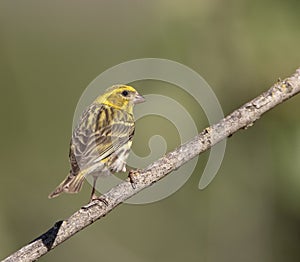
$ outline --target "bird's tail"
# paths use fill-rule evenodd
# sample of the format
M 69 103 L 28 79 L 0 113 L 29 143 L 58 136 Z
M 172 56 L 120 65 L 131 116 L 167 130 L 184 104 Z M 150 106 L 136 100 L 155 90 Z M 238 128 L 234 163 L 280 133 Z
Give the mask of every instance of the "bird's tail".
M 53 192 L 49 194 L 48 198 L 53 198 L 58 196 L 62 193 L 64 192 L 69 193 L 77 193 L 81 190 L 84 180 L 85 177 L 84 172 L 80 172 L 76 175 L 75 175 L 71 173 L 67 176 L 63 182 L 59 184 L 59 185 Z

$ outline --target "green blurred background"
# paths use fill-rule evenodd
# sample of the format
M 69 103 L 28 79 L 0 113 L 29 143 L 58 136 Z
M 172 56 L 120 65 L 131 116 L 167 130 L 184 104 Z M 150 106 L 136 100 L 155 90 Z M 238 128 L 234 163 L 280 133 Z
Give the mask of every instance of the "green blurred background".
M 112 66 L 131 59 L 150 57 L 171 59 L 191 67 L 205 78 L 216 94 L 226 114 L 270 87 L 276 80 L 291 75 L 300 64 L 300 25 L 299 14 L 300 2 L 295 0 L 283 1 L 276 0 L 182 1 L 161 0 L 157 1 L 73 1 L 1 0 L 0 7 L 0 77 L 1 84 L 0 107 L 1 126 L 0 151 L 1 166 L 0 201 L 1 208 L 0 223 L 0 257 L 3 258 L 44 232 L 58 220 L 66 218 L 87 201 L 91 187 L 87 183 L 79 195 L 65 195 L 53 200 L 48 200 L 47 195 L 65 176 L 69 168 L 68 151 L 73 115 L 77 102 L 87 85 L 102 72 Z M 198 182 L 207 158 L 207 153 L 200 157 L 197 169 L 187 183 L 178 191 L 168 198 L 156 203 L 145 205 L 122 205 L 103 219 L 78 234 L 42 258 L 41 261 L 207 261 L 300 261 L 300 193 L 299 160 L 300 150 L 299 97 L 295 97 L 265 115 L 250 129 L 239 132 L 229 139 L 223 163 L 215 180 L 203 191 L 198 190 Z M 159 92 L 170 95 L 188 108 L 195 121 L 200 132 L 207 124 L 201 109 L 178 90 L 159 83 L 153 84 L 146 81 L 136 84 L 141 93 Z M 179 145 L 178 135 L 170 124 L 154 117 L 149 119 L 147 135 L 143 136 L 143 125 L 137 123 L 137 139 L 141 142 L 134 148 L 143 155 L 147 151 L 148 138 L 158 132 L 158 122 L 168 143 L 168 151 Z

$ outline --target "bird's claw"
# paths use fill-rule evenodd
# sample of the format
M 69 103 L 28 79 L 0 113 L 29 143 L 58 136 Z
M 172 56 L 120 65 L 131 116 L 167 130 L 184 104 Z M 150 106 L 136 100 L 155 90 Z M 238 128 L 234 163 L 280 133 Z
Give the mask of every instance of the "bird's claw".
M 101 202 L 105 204 L 105 206 L 108 206 L 108 201 L 101 196 L 102 197 L 93 197 L 88 204 L 81 207 L 82 209 L 86 209 L 85 210 L 90 208 L 94 206 L 100 204 L 97 202 Z
M 139 174 L 139 170 L 130 170 L 128 175 L 129 181 L 131 184 L 133 189 L 136 189 L 136 181 L 135 176 Z

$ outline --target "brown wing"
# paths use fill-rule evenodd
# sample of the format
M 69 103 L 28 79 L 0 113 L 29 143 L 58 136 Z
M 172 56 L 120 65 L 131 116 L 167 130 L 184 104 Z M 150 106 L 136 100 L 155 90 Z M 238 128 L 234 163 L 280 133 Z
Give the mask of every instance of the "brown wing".
M 130 141 L 131 141 L 134 133 L 134 121 L 133 116 L 125 111 L 118 110 L 104 105 L 97 105 L 93 104 L 84 112 L 77 128 L 74 130 L 71 142 L 70 151 L 70 156 L 71 172 L 75 175 L 80 171 L 78 170 L 93 165 L 99 161 L 106 162 L 114 152 L 118 152 L 119 149 Z

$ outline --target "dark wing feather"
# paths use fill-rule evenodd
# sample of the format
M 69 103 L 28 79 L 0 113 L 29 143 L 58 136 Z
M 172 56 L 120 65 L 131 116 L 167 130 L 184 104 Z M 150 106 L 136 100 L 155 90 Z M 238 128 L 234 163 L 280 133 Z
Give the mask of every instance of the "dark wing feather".
M 89 167 L 99 161 L 109 160 L 109 157 L 121 147 L 131 141 L 134 133 L 134 121 L 133 116 L 125 111 L 118 110 L 114 108 L 103 105 L 96 105 L 92 104 L 83 114 L 80 123 L 73 133 L 70 149 L 70 160 L 72 173 L 76 175 L 79 171 L 79 168 Z

